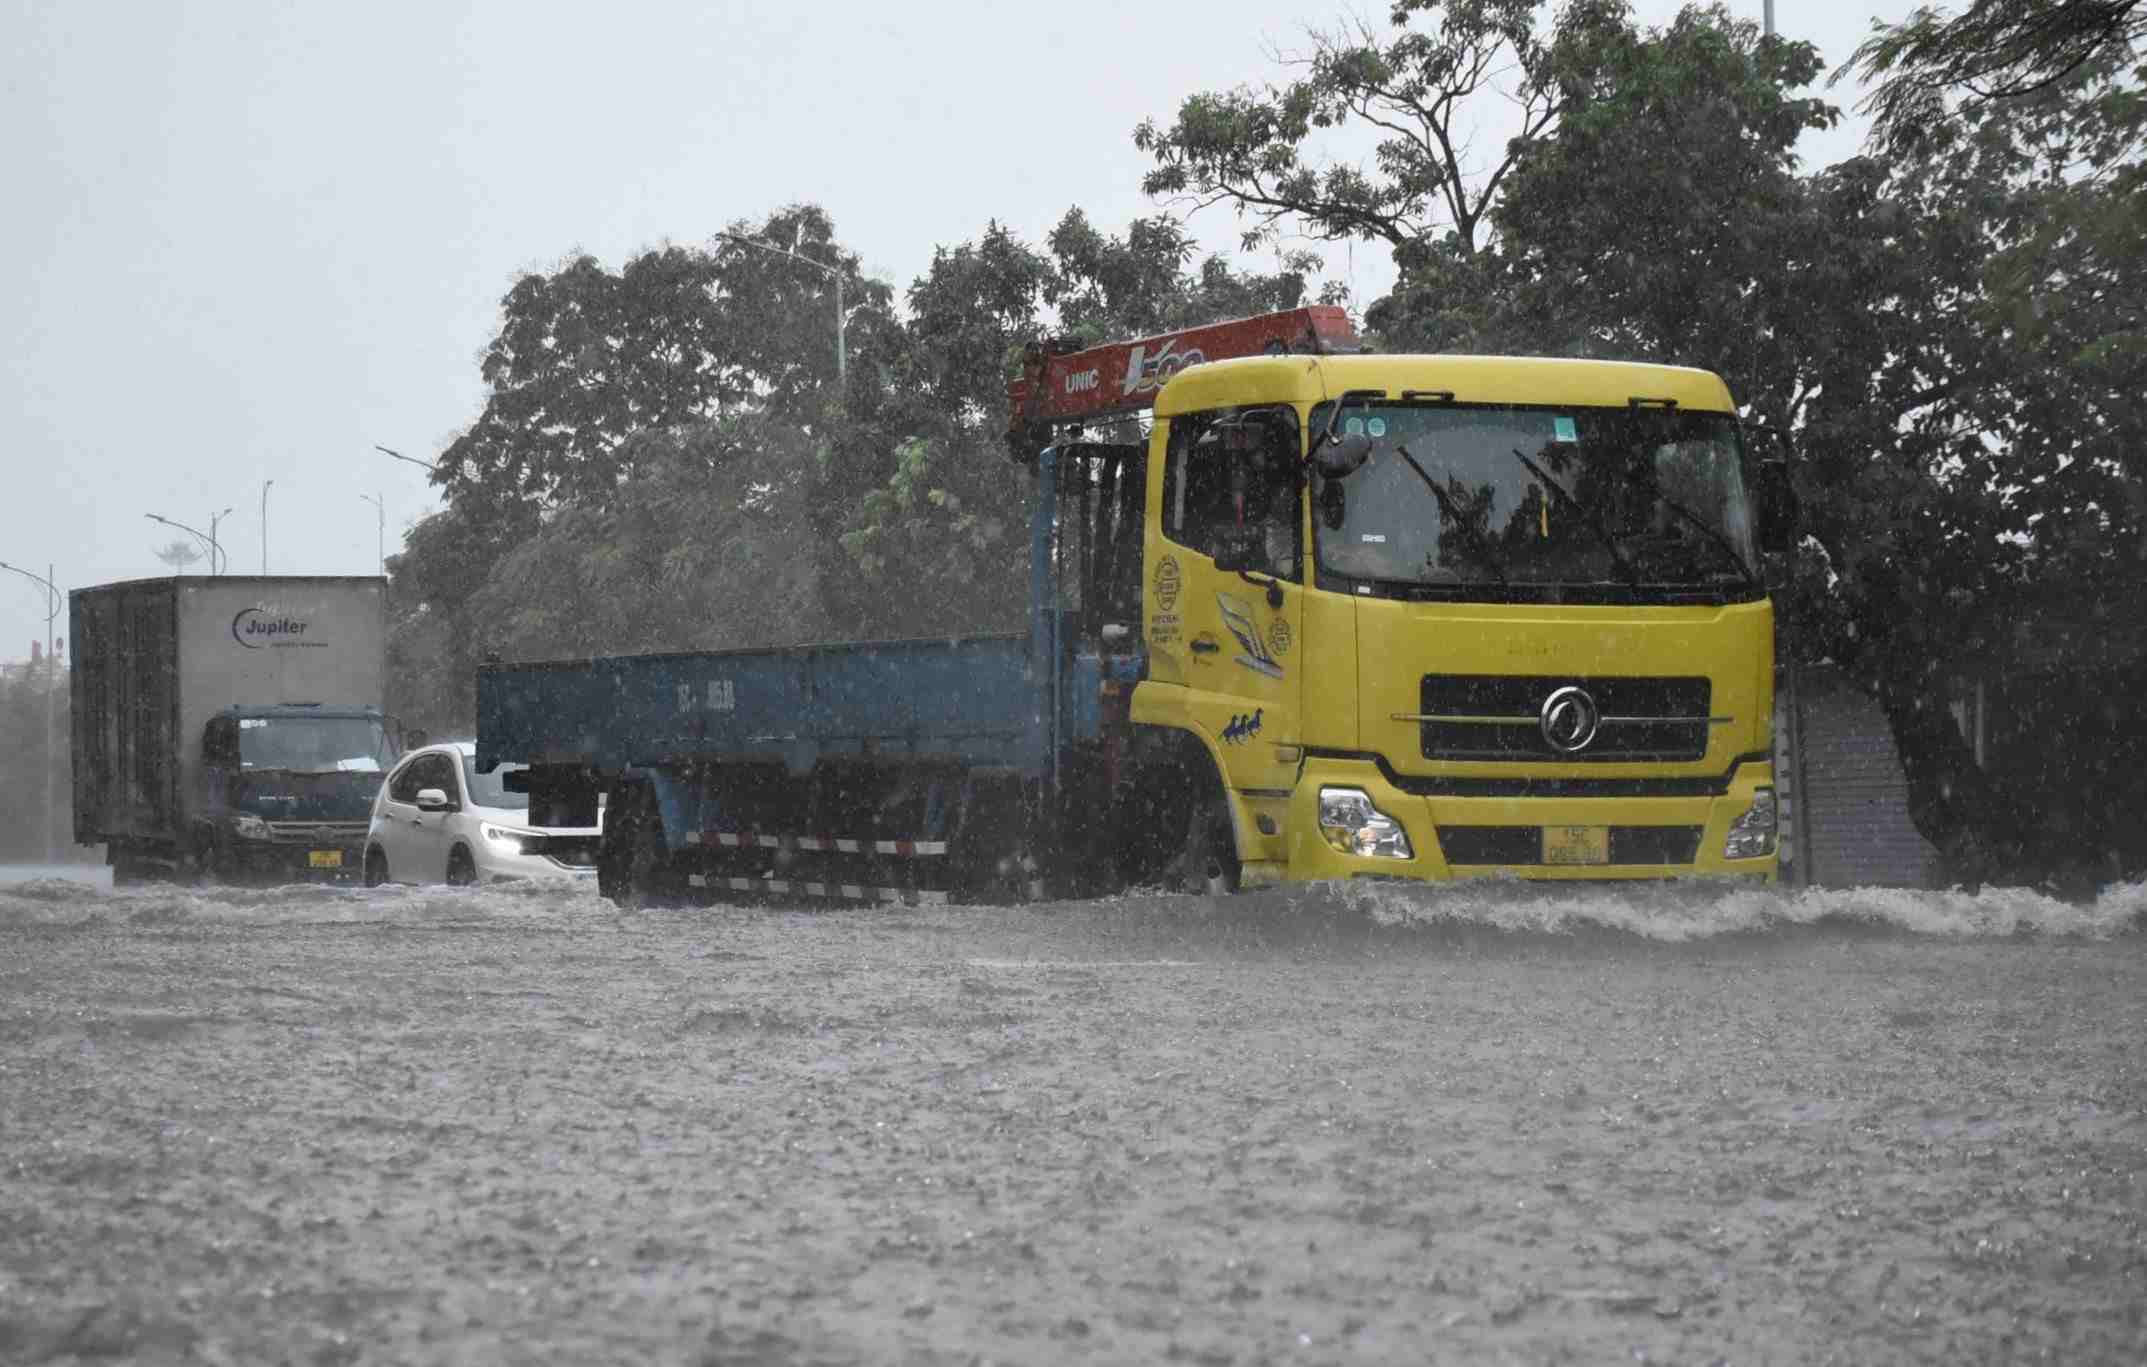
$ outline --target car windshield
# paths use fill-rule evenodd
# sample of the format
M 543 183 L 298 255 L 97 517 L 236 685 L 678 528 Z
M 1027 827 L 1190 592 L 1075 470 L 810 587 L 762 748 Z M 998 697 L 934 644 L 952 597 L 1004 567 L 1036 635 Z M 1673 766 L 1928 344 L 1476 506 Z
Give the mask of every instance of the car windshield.
M 1759 591 L 1740 441 L 1733 416 L 1642 406 L 1612 408 L 1351 402 L 1342 415 L 1340 433 L 1370 438 L 1370 455 L 1353 473 L 1318 481 L 1314 522 L 1321 571 L 1402 593 L 1455 593 L 1486 586 L 1523 591 L 1597 585 L 1627 593 Z M 1326 429 L 1328 404 L 1313 410 L 1312 430 Z
M 522 771 L 527 766 L 519 764 L 501 764 L 489 773 L 480 772 L 475 765 L 473 756 L 463 755 L 460 759 L 467 789 L 473 804 L 484 807 L 525 811 L 529 804 L 529 794 L 509 791 L 503 784 L 507 774 Z
M 390 738 L 382 722 L 367 717 L 300 717 L 242 718 L 239 722 L 241 769 L 280 769 L 301 772 L 380 772 L 393 757 Z

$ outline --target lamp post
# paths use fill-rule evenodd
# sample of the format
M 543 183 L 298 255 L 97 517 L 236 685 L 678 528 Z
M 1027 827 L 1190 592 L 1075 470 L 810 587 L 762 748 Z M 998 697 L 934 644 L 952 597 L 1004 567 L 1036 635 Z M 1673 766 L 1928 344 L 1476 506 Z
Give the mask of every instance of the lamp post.
M 380 496 L 360 493 L 359 498 L 374 504 L 378 517 L 378 527 L 376 541 L 376 558 L 380 570 L 384 575 L 384 525 L 385 521 L 384 502 Z
M 230 506 L 218 513 L 212 514 L 209 538 L 211 546 L 211 575 L 222 574 L 229 558 L 223 554 L 217 535 L 217 529 L 219 522 L 233 511 Z
M 273 479 L 263 481 L 261 496 L 261 529 L 262 563 L 261 573 L 265 577 L 268 573 L 268 495 Z
M 216 547 L 213 537 L 187 525 L 153 513 L 145 513 L 146 518 L 185 532 L 193 536 L 202 543 L 210 558 L 210 572 L 212 576 L 216 571 Z
M 415 465 L 433 473 L 438 473 L 438 464 L 407 456 L 390 448 L 377 444 L 372 448 L 398 460 Z
M 53 830 L 54 802 L 54 778 L 56 770 L 56 741 L 54 723 L 54 679 L 56 667 L 53 650 L 53 624 L 60 610 L 61 594 L 51 577 L 53 568 L 49 563 L 46 577 L 1 561 L 0 567 L 22 576 L 41 586 L 47 595 L 47 630 L 45 642 L 46 746 L 45 835 L 47 865 L 56 863 L 56 847 Z
M 722 232 L 715 235 L 721 239 L 783 257 L 821 272 L 833 281 L 836 316 L 836 350 L 839 391 L 846 393 L 846 362 L 845 313 L 843 301 L 843 273 L 837 269 L 789 250 L 734 233 Z

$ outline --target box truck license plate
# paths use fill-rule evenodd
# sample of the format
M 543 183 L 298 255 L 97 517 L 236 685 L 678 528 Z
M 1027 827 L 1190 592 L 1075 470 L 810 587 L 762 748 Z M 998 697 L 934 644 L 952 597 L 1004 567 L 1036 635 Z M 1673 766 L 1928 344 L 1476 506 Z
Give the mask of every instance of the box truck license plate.
M 1609 828 L 1605 826 L 1547 826 L 1542 829 L 1542 857 L 1545 865 L 1572 865 L 1605 864 L 1609 862 Z
M 342 867 L 342 850 L 314 850 L 309 852 L 309 866 L 318 869 L 334 869 Z

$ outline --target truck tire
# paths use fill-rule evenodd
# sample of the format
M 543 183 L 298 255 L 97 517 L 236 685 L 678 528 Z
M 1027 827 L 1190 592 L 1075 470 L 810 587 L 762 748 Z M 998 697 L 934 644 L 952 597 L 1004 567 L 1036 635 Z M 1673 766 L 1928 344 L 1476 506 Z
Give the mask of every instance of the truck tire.
M 1227 795 L 1220 772 L 1200 741 L 1188 733 L 1144 727 L 1114 806 L 1121 822 L 1116 845 L 1122 884 L 1184 892 L 1236 891 L 1242 870 Z
M 682 881 L 674 867 L 652 794 L 644 788 L 636 790 L 624 805 L 621 822 L 607 822 L 599 857 L 599 891 L 623 911 L 641 910 L 678 905 L 681 900 Z
M 1210 792 L 1194 801 L 1189 807 L 1185 841 L 1171 867 L 1169 883 L 1179 891 L 1227 894 L 1239 890 L 1241 866 L 1232 819 L 1226 798 L 1218 782 Z

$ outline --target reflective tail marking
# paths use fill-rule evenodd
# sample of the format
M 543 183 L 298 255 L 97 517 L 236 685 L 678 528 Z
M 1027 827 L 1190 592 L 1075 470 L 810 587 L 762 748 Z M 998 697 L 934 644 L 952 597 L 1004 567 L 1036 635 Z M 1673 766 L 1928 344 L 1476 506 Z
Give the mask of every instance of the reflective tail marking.
M 693 875 L 688 876 L 690 885 L 697 888 L 767 893 L 907 905 L 946 905 L 950 899 L 946 891 L 918 890 L 794 880 Z
M 774 835 L 709 831 L 685 833 L 684 843 L 733 848 L 789 849 L 816 852 L 866 853 L 911 857 L 945 856 L 948 851 L 948 841 L 878 841 L 846 838 Z

